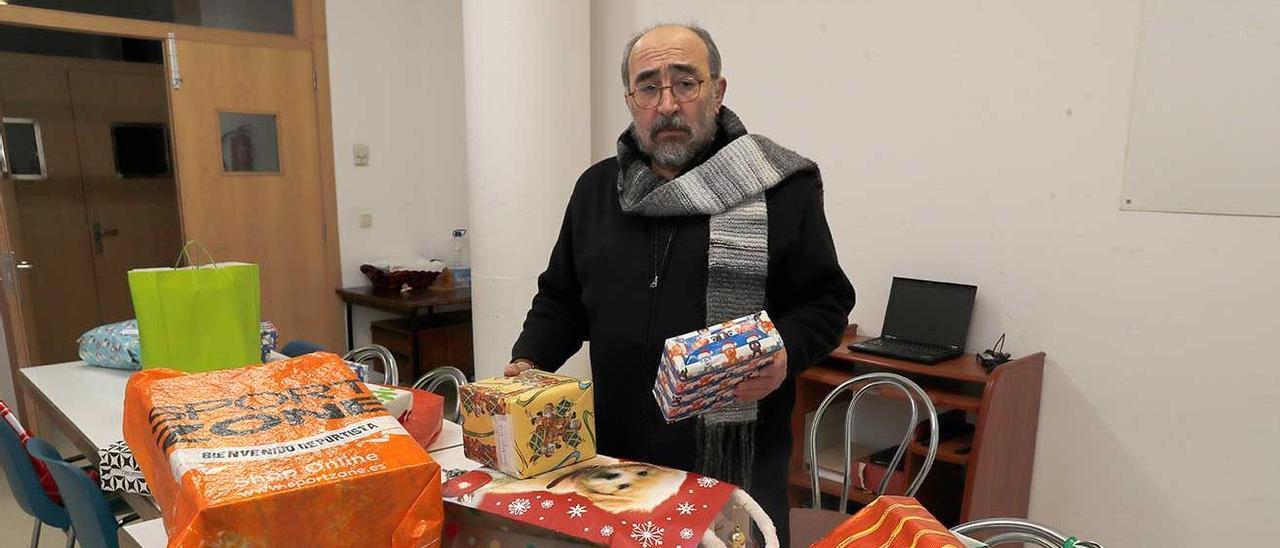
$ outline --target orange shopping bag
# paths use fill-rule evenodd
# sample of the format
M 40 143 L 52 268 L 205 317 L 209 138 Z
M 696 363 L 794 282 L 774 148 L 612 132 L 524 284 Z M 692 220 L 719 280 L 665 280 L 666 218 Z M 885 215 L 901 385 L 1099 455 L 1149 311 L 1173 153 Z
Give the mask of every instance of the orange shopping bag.
M 869 547 L 892 548 L 963 548 L 967 546 L 948 530 L 913 497 L 893 496 L 881 496 L 859 511 L 822 539 L 811 545 L 811 548 L 850 548 Z
M 443 518 L 440 468 L 336 355 L 317 353 L 294 359 L 237 369 L 189 375 L 166 369 L 145 370 L 130 377 L 125 396 L 124 435 L 161 509 L 172 547 L 205 546 L 438 546 Z

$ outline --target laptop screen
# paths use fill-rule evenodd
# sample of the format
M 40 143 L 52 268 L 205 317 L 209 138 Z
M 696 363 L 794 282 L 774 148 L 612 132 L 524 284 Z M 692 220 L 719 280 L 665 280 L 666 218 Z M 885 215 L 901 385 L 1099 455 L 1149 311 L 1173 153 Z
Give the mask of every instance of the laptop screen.
M 976 286 L 894 277 L 892 284 L 883 330 L 884 335 L 908 341 L 946 347 L 964 347 L 976 293 Z

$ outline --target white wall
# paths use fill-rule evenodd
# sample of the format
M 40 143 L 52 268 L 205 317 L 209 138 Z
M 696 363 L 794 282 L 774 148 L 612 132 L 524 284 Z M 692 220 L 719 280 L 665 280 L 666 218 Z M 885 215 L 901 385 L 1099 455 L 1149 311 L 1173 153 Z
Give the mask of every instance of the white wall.
M 499 376 L 511 356 L 510 347 L 518 335 L 536 290 L 537 276 L 546 268 L 573 185 L 591 158 L 590 5 L 586 0 L 533 3 L 523 0 L 468 2 L 463 11 L 470 215 L 473 228 L 473 320 L 477 377 Z M 584 353 L 566 373 L 579 374 L 585 371 Z
M 380 0 L 375 6 L 359 0 L 330 0 L 326 5 L 327 12 L 339 230 L 344 286 L 368 285 L 367 279 L 358 271 L 362 262 L 390 257 L 448 257 L 452 228 L 467 226 L 466 156 L 462 59 L 461 1 Z M 357 345 L 368 341 L 368 321 L 390 316 L 357 307 L 355 320 Z M 361 142 L 370 146 L 370 165 L 354 167 L 351 147 Z M 372 228 L 358 228 L 358 215 L 365 210 L 374 214 Z
M 1111 546 L 1247 546 L 1267 533 L 1274 509 L 1280 506 L 1280 474 L 1272 464 L 1280 443 L 1280 423 L 1275 418 L 1280 370 L 1268 343 L 1280 329 L 1277 315 L 1280 219 L 1120 212 L 1118 207 L 1140 13 L 1140 0 L 1023 1 L 1017 0 L 811 2 L 669 1 L 652 0 L 593 4 L 593 156 L 607 158 L 628 118 L 619 94 L 618 55 L 627 34 L 658 20 L 699 20 L 718 38 L 729 83 L 726 103 L 740 114 L 749 127 L 818 160 L 824 171 L 827 210 L 843 264 L 859 292 L 853 319 L 868 333 L 879 332 L 890 276 L 905 275 L 975 283 L 980 291 L 969 346 L 984 347 L 1006 330 L 1014 353 L 1048 352 L 1031 516 Z

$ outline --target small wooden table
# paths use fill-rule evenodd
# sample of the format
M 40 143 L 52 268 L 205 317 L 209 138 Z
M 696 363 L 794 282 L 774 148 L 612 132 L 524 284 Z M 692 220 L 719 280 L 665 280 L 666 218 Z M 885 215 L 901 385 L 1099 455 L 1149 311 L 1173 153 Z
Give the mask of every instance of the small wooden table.
M 833 388 L 858 375 L 874 371 L 887 371 L 907 376 L 921 386 L 938 409 L 958 409 L 977 417 L 973 433 L 940 442 L 935 461 L 951 465 L 951 475 L 936 465 L 931 473 L 932 484 L 953 495 L 954 503 L 929 508 L 942 522 L 951 525 L 988 517 L 1023 517 L 1027 515 L 1038 425 L 1039 408 L 1045 353 L 1037 352 L 1012 360 L 989 371 L 978 364 L 973 353 L 931 365 L 852 351 L 848 344 L 870 338 L 857 335 L 855 325 L 848 328 L 839 347 L 825 359 L 797 377 L 797 401 L 792 417 L 794 443 L 790 466 L 790 484 L 793 501 L 801 501 L 810 492 L 810 480 L 804 455 L 806 417 Z M 922 460 L 928 449 L 913 440 L 908 446 L 907 471 L 911 471 L 915 462 Z M 854 487 L 849 492 L 851 500 L 866 505 L 875 495 Z M 843 487 L 839 482 L 822 480 L 819 488 L 825 493 L 838 495 Z M 883 397 L 903 398 L 898 391 L 879 391 Z
M 344 301 L 346 308 L 347 340 L 348 351 L 354 348 L 354 342 L 352 314 L 353 306 L 358 305 L 408 316 L 411 345 L 411 367 L 419 363 L 418 321 L 423 312 L 428 316 L 432 315 L 437 307 L 448 306 L 470 307 L 471 299 L 470 288 L 442 289 L 428 289 L 424 291 L 396 292 L 376 291 L 370 286 L 337 289 L 336 294 Z

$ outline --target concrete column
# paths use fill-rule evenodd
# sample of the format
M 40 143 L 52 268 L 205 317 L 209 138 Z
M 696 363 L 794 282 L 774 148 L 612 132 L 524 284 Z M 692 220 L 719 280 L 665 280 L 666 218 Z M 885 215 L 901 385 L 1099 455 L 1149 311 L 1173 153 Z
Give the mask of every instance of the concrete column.
M 590 8 L 588 0 L 486 0 L 463 2 L 463 27 L 467 154 L 476 373 L 479 378 L 501 375 L 536 288 L 536 278 L 545 267 L 576 177 L 590 164 Z M 585 374 L 581 362 L 565 371 L 571 374 Z

